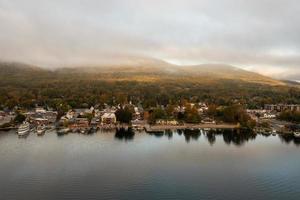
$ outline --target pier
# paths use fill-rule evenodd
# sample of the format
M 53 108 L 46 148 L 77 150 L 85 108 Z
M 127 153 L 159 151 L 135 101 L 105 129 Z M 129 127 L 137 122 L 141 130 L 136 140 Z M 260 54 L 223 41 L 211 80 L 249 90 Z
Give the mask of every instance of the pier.
M 148 125 L 144 127 L 146 132 L 161 132 L 167 130 L 187 129 L 207 129 L 205 128 L 212 129 L 236 129 L 240 128 L 240 125 L 238 124 L 185 124 L 181 125 L 154 125 L 152 126 Z

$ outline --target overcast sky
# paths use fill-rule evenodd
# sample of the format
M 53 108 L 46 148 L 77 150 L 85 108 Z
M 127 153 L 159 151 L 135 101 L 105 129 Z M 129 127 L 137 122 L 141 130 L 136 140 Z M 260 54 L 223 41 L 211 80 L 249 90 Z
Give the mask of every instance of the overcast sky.
M 178 64 L 224 63 L 231 64 L 281 78 L 300 79 L 300 0 L 295 0 L 0 0 L 0 60 L 15 61 L 52 67 L 69 65 L 96 64 L 106 62 L 114 62 L 136 57 L 146 57 L 155 58 Z

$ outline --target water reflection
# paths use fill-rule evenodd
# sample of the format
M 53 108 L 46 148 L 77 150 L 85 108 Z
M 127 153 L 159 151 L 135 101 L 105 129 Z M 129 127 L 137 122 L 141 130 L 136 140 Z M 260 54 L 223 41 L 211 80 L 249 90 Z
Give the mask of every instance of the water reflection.
M 243 146 L 248 142 L 256 139 L 258 134 L 251 131 L 235 129 L 206 129 L 208 130 L 200 129 L 180 129 L 176 130 L 168 130 L 156 132 L 149 133 L 141 132 L 138 133 L 139 135 L 146 134 L 159 138 L 163 138 L 163 137 L 167 138 L 171 141 L 176 133 L 179 137 L 183 137 L 186 143 L 190 143 L 192 141 L 198 141 L 202 137 L 212 146 L 221 138 L 223 138 L 223 142 L 227 145 Z M 125 141 L 130 141 L 134 140 L 135 134 L 134 130 L 130 128 L 127 129 L 123 128 L 113 130 L 104 130 L 93 132 L 88 132 L 82 135 L 92 136 L 94 133 L 101 134 L 105 134 L 105 133 L 109 134 L 114 133 L 114 138 L 118 140 Z M 300 138 L 296 138 L 293 134 L 287 134 L 285 135 L 280 135 L 276 136 L 285 144 L 293 144 L 300 147 Z M 65 132 L 61 132 L 57 129 L 54 133 L 59 137 L 63 137 L 69 134 L 77 134 L 75 133 Z M 37 134 L 33 132 L 29 134 L 18 138 L 22 139 L 26 139 L 30 135 Z M 269 135 L 261 135 L 264 137 L 273 137 L 275 136 Z M 46 134 L 53 133 L 53 131 L 47 131 Z M 38 136 L 43 138 L 45 134 Z
M 134 139 L 134 135 L 135 135 L 134 131 L 130 128 L 127 129 L 123 128 L 119 128 L 121 129 L 116 129 L 115 138 L 119 140 L 126 140 L 124 141 L 132 140 Z
M 284 143 L 287 144 L 293 143 L 294 144 L 297 146 L 300 146 L 300 138 L 295 138 L 294 135 L 288 134 L 284 135 L 279 135 L 280 140 Z
M 171 130 L 167 130 L 166 129 L 165 134 L 168 138 L 168 139 L 172 139 L 173 137 L 173 131 Z
M 256 134 L 251 131 L 244 130 L 224 129 L 212 129 L 208 130 L 194 129 L 193 130 L 189 129 L 183 129 L 185 130 L 180 130 L 174 131 L 168 130 L 164 132 L 151 133 L 147 133 L 149 134 L 159 138 L 164 137 L 168 137 L 170 140 L 173 136 L 174 132 L 176 132 L 180 136 L 184 136 L 186 142 L 188 143 L 192 141 L 198 141 L 202 134 L 204 136 L 209 143 L 209 144 L 213 146 L 216 142 L 217 135 L 218 136 L 222 136 L 225 144 L 229 145 L 234 144 L 232 145 L 240 146 L 244 145 L 248 141 L 256 139 L 257 134 Z
M 206 135 L 206 137 L 210 145 L 213 145 L 216 141 L 216 135 L 215 137 L 216 133 L 217 132 L 211 131 L 209 131 Z
M 201 135 L 201 131 L 198 129 L 193 130 L 187 129 L 186 128 L 183 132 L 185 139 L 185 140 L 188 144 L 191 140 L 193 140 L 197 141 Z
M 78 133 L 69 133 L 62 138 L 57 138 L 55 130 L 47 131 L 43 138 L 38 138 L 37 133 L 31 132 L 26 140 L 17 140 L 18 136 L 15 132 L 5 133 L 0 133 L 0 186 L 0 199 L 41 199 L 45 200 L 60 199 L 125 199 L 229 199 L 233 200 L 246 199 L 262 200 L 267 199 L 280 199 L 299 200 L 300 173 L 299 175 L 300 161 L 299 147 L 295 146 L 295 139 L 292 135 L 281 137 L 282 144 L 278 136 L 268 138 L 248 132 L 233 130 L 169 130 L 155 134 L 147 134 L 143 132 L 134 132 L 130 130 L 121 129 L 108 131 L 100 130 L 92 136 Z M 244 144 L 250 142 L 241 148 L 237 148 L 234 146 Z M 214 146 L 211 148 L 208 142 Z
M 223 132 L 222 133 L 224 142 L 229 145 L 232 144 L 236 145 L 237 146 L 241 146 L 243 145 L 247 142 L 256 138 L 257 134 L 253 133 L 252 131 L 242 130 L 223 130 Z

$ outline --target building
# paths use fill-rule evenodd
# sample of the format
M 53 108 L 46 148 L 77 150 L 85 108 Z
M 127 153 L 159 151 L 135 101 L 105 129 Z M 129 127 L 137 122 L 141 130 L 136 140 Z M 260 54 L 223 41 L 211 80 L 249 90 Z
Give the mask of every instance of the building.
M 102 124 L 115 124 L 117 120 L 116 119 L 116 115 L 113 113 L 105 113 L 101 116 L 101 120 Z
M 35 109 L 35 113 L 40 114 L 45 114 L 46 112 L 46 110 L 45 109 L 41 107 L 38 107 Z
M 134 107 L 133 119 L 136 120 L 134 119 L 141 120 L 143 119 L 143 114 L 144 112 L 142 108 L 140 107 Z
M 266 104 L 265 106 L 265 110 L 270 111 L 274 111 L 281 112 L 286 110 L 293 111 L 300 111 L 300 105 L 294 104 L 288 104 L 290 105 L 286 104 Z
M 7 113 L 3 111 L 0 111 L 0 126 L 7 123 L 11 122 L 15 117 L 15 115 L 11 113 Z
M 0 111 L 0 116 L 5 117 L 3 116 L 7 116 L 6 115 L 4 111 Z
M 58 112 L 54 111 L 46 111 L 46 113 L 44 113 L 43 117 L 48 120 L 49 123 L 54 123 L 58 120 L 57 119 Z
M 49 123 L 50 122 L 46 119 L 44 118 L 40 118 L 39 117 L 35 118 L 30 118 L 30 120 L 29 120 L 31 124 L 33 124 L 37 126 L 38 125 L 48 125 Z
M 89 128 L 89 120 L 86 118 L 76 118 L 73 123 L 70 123 L 69 126 L 70 129 L 76 129 L 74 128 L 83 129 Z

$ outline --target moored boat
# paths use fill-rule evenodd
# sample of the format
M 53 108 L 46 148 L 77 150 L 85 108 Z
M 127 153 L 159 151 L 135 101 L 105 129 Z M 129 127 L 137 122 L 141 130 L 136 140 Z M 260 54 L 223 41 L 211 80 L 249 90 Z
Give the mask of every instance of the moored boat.
M 71 130 L 68 128 L 64 128 L 59 130 L 58 129 L 57 134 L 61 135 L 66 134 Z
M 45 133 L 46 129 L 47 128 L 43 125 L 40 125 L 38 126 L 36 132 L 37 130 L 37 135 L 43 135 Z
M 294 132 L 294 137 L 299 138 L 300 138 L 300 132 Z
M 20 125 L 17 131 L 17 132 L 19 136 L 24 136 L 28 134 L 29 134 L 30 130 L 30 124 L 27 122 L 22 122 L 24 123 Z

